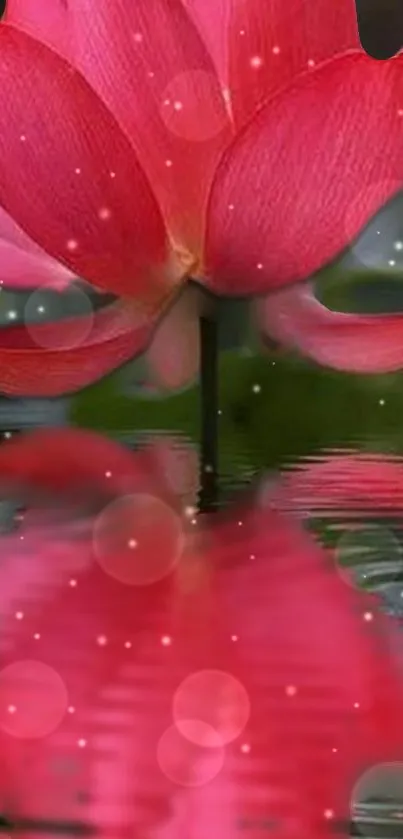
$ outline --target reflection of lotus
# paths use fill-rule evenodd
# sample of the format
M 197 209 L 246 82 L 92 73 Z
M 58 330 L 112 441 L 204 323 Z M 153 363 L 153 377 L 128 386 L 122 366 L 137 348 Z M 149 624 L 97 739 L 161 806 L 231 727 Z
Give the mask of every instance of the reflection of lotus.
M 351 790 L 363 767 L 402 757 L 401 684 L 388 652 L 380 646 L 381 618 L 366 626 L 362 620 L 365 597 L 343 583 L 293 517 L 268 508 L 245 508 L 214 522 L 184 527 L 186 543 L 180 566 L 156 585 L 126 587 L 102 572 L 92 552 L 91 519 L 109 501 L 129 492 L 151 492 L 179 511 L 173 472 L 167 485 L 156 449 L 133 453 L 87 432 L 71 431 L 29 434 L 0 448 L 0 473 L 3 487 L 22 489 L 31 486 L 39 496 L 58 498 L 71 519 L 28 515 L 18 531 L 3 538 L 1 575 L 2 657 L 5 665 L 23 659 L 40 659 L 61 675 L 68 692 L 69 710 L 55 734 L 31 744 L 2 734 L 2 754 L 8 768 L 0 780 L 7 814 L 18 824 L 75 824 L 118 839 L 127 835 L 127 829 L 149 836 L 232 839 L 239 824 L 275 825 L 279 839 L 322 839 L 326 818 L 347 819 Z M 205 747 L 174 736 L 173 696 L 189 676 L 207 669 L 232 674 L 246 689 L 251 711 L 240 736 L 232 742 Z M 190 588 L 180 584 L 195 559 L 207 570 Z M 60 777 L 60 767 L 72 762 L 73 770 Z M 80 487 L 86 493 L 87 507 L 80 505 Z
M 106 0 L 55 1 L 51 15 L 45 1 L 9 0 L 6 25 L 1 26 L 0 106 L 4 117 L 0 161 L 0 201 L 5 211 L 1 220 L 4 274 L 16 285 L 63 287 L 78 275 L 97 288 L 120 296 L 120 302 L 91 314 L 90 323 L 36 326 L 34 339 L 19 327 L 11 327 L 1 341 L 1 387 L 8 392 L 54 394 L 82 387 L 133 356 L 150 340 L 151 331 L 168 302 L 171 306 L 156 331 L 149 358 L 161 381 L 174 387 L 192 378 L 198 366 L 198 323 L 201 303 L 188 293 L 175 299 L 185 279 L 190 275 L 214 291 L 237 295 L 263 293 L 307 277 L 335 257 L 401 184 L 401 58 L 388 63 L 371 60 L 359 47 L 353 0 L 329 8 L 327 0 L 294 0 L 291 8 L 281 0 L 249 0 L 247 8 L 237 0 L 204 3 L 200 0 L 121 0 L 113 5 Z

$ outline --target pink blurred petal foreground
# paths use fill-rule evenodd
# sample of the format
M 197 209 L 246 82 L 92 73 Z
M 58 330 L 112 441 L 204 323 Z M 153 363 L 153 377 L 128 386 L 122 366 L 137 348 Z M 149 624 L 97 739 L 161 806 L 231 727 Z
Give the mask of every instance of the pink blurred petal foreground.
M 63 524 L 27 516 L 17 531 L 2 538 L 1 598 L 3 668 L 0 672 L 0 721 L 3 760 L 9 768 L 0 783 L 16 823 L 76 823 L 112 839 L 136 834 L 164 839 L 231 839 L 247 825 L 259 839 L 270 829 L 275 839 L 323 839 L 332 823 L 348 822 L 354 785 L 367 767 L 402 758 L 402 683 L 385 645 L 385 621 L 374 606 L 371 624 L 362 620 L 369 598 L 343 583 L 327 557 L 293 518 L 266 505 L 239 509 L 226 518 L 194 527 L 182 516 L 173 487 L 168 491 L 163 472 L 151 471 L 143 452 L 131 453 L 93 434 L 70 430 L 49 435 L 50 466 L 32 450 L 46 452 L 46 432 L 4 444 L 0 450 L 0 472 L 4 488 L 24 481 L 23 462 L 32 463 L 26 474 L 26 484 L 57 486 L 57 463 L 70 480 L 61 477 L 60 490 L 82 480 L 85 458 L 95 501 L 105 497 L 99 512 Z M 164 575 L 147 586 L 144 576 L 148 564 L 157 569 Z M 173 564 L 161 565 L 175 544 L 182 546 Z M 141 502 L 144 519 L 130 514 Z M 112 488 L 108 501 L 103 492 L 108 479 Z M 148 518 L 148 504 L 161 518 Z M 147 560 L 142 539 L 151 549 Z M 109 461 L 111 478 L 103 471 Z
M 258 316 L 263 334 L 275 339 L 284 345 L 299 351 L 323 365 L 342 370 L 360 373 L 390 372 L 400 369 L 403 364 L 403 315 L 385 315 L 365 316 L 331 311 L 316 299 L 313 289 L 310 285 L 300 285 L 273 294 L 258 305 Z

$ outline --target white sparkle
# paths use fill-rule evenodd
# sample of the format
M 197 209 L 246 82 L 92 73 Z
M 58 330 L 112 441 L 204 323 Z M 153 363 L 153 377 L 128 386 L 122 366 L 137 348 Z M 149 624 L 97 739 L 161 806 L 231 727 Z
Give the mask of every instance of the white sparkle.
M 253 392 L 254 393 L 256 394 L 261 392 L 261 386 L 258 384 L 254 384 L 252 388 Z
M 106 646 L 107 644 L 107 640 L 106 636 L 102 635 L 99 635 L 97 639 L 97 644 L 100 646 Z
M 366 622 L 370 622 L 373 620 L 374 616 L 372 612 L 365 612 L 364 615 L 364 619 Z
M 34 637 L 35 640 L 39 640 L 41 636 L 40 635 L 39 633 L 35 633 L 33 637 Z
M 68 713 L 73 714 L 75 713 L 75 707 L 73 706 L 68 706 Z
M 274 55 L 279 55 L 281 50 L 280 51 L 280 47 L 277 45 L 275 45 L 272 50 L 272 51 Z
M 77 585 L 77 580 L 75 579 L 71 579 L 69 582 L 70 587 L 76 587 Z
M 70 252 L 72 252 L 76 251 L 78 247 L 78 243 L 77 240 L 73 239 L 69 239 L 66 244 L 67 248 Z
M 163 635 L 161 639 L 161 644 L 164 646 L 170 646 L 172 642 L 172 638 L 170 636 L 166 635 Z
M 357 709 L 361 708 L 360 707 L 360 704 L 357 702 L 354 703 L 354 708 Z
M 81 738 L 78 740 L 78 744 L 79 748 L 85 748 L 87 744 L 87 741 L 85 739 Z
M 178 101 L 175 101 L 173 106 L 174 110 L 178 112 L 182 110 L 183 109 L 183 105 L 182 102 Z
M 102 220 L 107 220 L 111 218 L 111 210 L 107 207 L 103 207 L 99 210 L 98 215 L 101 221 Z
M 116 176 L 116 173 L 113 171 L 110 172 L 110 176 L 113 180 Z
M 315 66 L 315 61 L 313 59 L 309 59 L 308 62 L 307 61 L 309 67 L 311 68 Z
M 17 311 L 13 310 L 9 310 L 7 313 L 7 318 L 10 320 L 15 320 L 18 316 L 18 315 Z
M 7 709 L 9 714 L 14 714 L 16 711 L 17 710 L 15 705 L 9 705 Z
M 126 641 L 124 645 L 126 649 L 131 649 L 132 645 L 130 641 Z
M 399 240 L 394 243 L 394 249 L 397 251 L 402 251 L 403 249 L 403 242 Z
M 263 65 L 263 60 L 261 56 L 253 56 L 250 61 L 251 68 L 258 69 Z
M 295 696 L 297 692 L 297 688 L 293 685 L 288 685 L 285 691 L 287 696 L 292 697 L 294 697 Z
M 228 207 L 229 210 L 232 211 L 234 210 L 234 204 L 229 204 Z
M 249 559 L 251 560 L 255 560 L 255 558 L 256 558 L 254 554 L 250 554 Z
M 324 815 L 325 819 L 330 820 L 334 818 L 334 811 L 330 809 L 326 809 L 324 812 Z
M 7 439 L 11 439 L 12 435 L 13 434 L 9 431 L 6 431 L 4 434 L 4 438 Z
M 26 140 L 26 135 L 22 134 L 21 136 L 20 134 L 20 140 L 21 142 L 25 142 Z
M 128 542 L 128 546 L 130 549 L 134 549 L 138 547 L 138 541 L 135 539 L 130 539 Z
M 15 615 L 16 619 L 18 620 L 22 620 L 24 616 L 24 613 L 22 612 L 17 612 Z
M 398 115 L 399 117 L 403 117 L 403 109 L 399 109 L 398 111 Z
M 388 266 L 394 267 L 396 265 L 396 261 L 392 259 L 390 259 L 388 263 L 390 265 Z
M 173 163 L 172 165 L 172 160 L 166 160 L 165 163 L 166 167 L 168 168 L 172 167 Z
M 112 472 L 110 471 L 106 471 L 105 473 L 105 477 L 107 478 L 111 478 L 112 476 Z
M 382 406 L 386 405 L 385 404 L 385 400 L 384 399 L 380 399 L 379 401 L 379 405 Z
M 75 170 L 75 174 L 80 175 L 81 173 L 81 168 L 77 167 Z
M 238 641 L 238 636 L 236 635 L 232 635 L 231 638 L 232 641 L 234 642 Z
M 192 506 L 186 506 L 184 512 L 185 516 L 189 518 L 195 517 L 194 516 L 196 512 L 196 508 Z
M 143 36 L 141 33 L 137 32 L 134 35 L 134 41 L 137 43 L 141 43 L 143 40 Z
M 250 753 L 251 749 L 251 747 L 249 743 L 245 743 L 241 745 L 240 749 L 242 753 L 246 754 Z

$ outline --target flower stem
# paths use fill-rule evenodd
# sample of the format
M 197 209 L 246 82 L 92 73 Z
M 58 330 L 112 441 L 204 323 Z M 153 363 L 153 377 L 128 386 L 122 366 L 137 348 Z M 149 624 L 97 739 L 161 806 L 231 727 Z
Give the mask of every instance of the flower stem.
M 200 512 L 210 512 L 216 508 L 218 500 L 218 329 L 217 320 L 214 313 L 200 317 L 200 344 L 201 348 L 200 397 L 201 428 L 200 475 Z

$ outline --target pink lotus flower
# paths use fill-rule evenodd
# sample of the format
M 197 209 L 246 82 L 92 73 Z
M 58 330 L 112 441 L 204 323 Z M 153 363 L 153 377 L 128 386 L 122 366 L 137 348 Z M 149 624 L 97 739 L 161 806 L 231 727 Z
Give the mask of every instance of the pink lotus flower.
M 14 326 L 1 334 L 1 389 L 8 393 L 54 394 L 79 389 L 135 355 L 155 335 L 150 359 L 159 380 L 173 386 L 192 379 L 198 367 L 198 305 L 177 296 L 189 275 L 214 292 L 236 295 L 260 295 L 305 279 L 334 258 L 354 238 L 385 201 L 400 189 L 402 178 L 402 57 L 379 63 L 365 55 L 359 45 L 353 0 L 330 6 L 327 0 L 293 0 L 292 6 L 279 0 L 222 0 L 211 2 L 195 0 L 120 0 L 112 5 L 106 0 L 56 0 L 49 14 L 48 4 L 31 0 L 9 0 L 5 23 L 0 26 L 0 102 L 3 119 L 0 153 L 0 202 L 5 212 L 1 227 L 9 283 L 60 286 L 79 276 L 97 288 L 118 295 L 121 302 L 85 318 L 80 327 L 71 323 L 37 326 L 34 332 Z M 306 319 L 294 316 L 296 305 L 291 298 L 289 316 L 297 346 L 332 363 L 341 361 L 327 348 L 321 313 L 309 312 L 309 337 Z M 387 357 L 381 361 L 385 370 L 401 362 L 401 342 L 387 322 L 377 329 Z M 263 327 L 288 340 L 275 315 L 263 304 Z M 351 322 L 373 345 L 372 324 Z M 174 302 L 158 329 L 160 312 Z M 347 319 L 335 326 L 350 335 Z M 357 366 L 349 343 L 348 357 Z
M 322 839 L 333 824 L 348 823 L 355 784 L 366 769 L 382 762 L 402 760 L 402 680 L 384 641 L 389 627 L 371 598 L 347 585 L 294 517 L 265 504 L 234 511 L 221 520 L 193 526 L 182 517 L 180 551 L 159 578 L 146 580 L 146 572 L 165 569 L 155 559 L 167 558 L 179 534 L 178 485 L 168 485 L 158 452 L 153 446 L 134 454 L 87 431 L 35 432 L 0 447 L 0 474 L 2 487 L 33 490 L 36 510 L 27 513 L 16 532 L 1 537 L 0 598 L 1 619 L 0 722 L 3 770 L 0 779 L 1 810 L 25 837 L 60 823 L 75 825 L 113 839 L 139 834 L 164 839 L 231 839 L 245 826 L 263 839 L 269 826 L 276 839 Z M 123 503 L 129 493 L 134 506 L 146 498 L 158 520 L 128 516 Z M 139 541 L 129 562 L 128 526 Z M 51 499 L 51 506 L 38 511 L 39 497 Z M 374 614 L 370 625 L 362 617 L 368 607 Z

